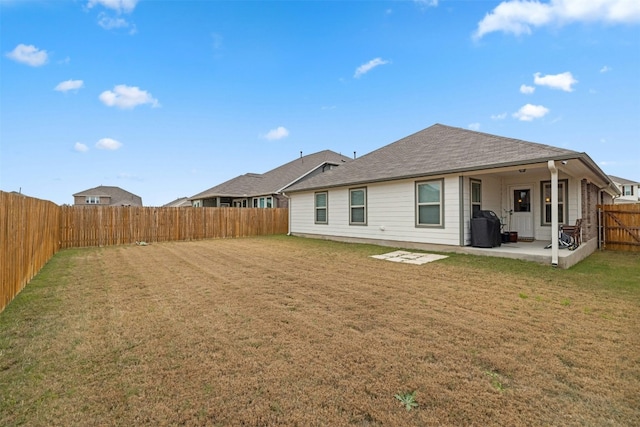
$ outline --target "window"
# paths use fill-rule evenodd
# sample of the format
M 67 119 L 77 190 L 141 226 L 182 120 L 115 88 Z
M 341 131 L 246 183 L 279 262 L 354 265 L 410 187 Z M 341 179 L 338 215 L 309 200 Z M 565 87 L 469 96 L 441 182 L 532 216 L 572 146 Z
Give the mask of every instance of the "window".
M 552 220 L 551 215 L 551 181 L 541 182 L 542 188 L 542 200 L 541 205 L 543 206 L 542 219 L 542 225 L 550 225 Z M 568 180 L 560 180 L 558 183 L 558 221 L 560 224 L 564 224 L 568 221 L 566 205 L 568 185 Z
M 416 209 L 417 225 L 430 226 L 443 226 L 444 223 L 443 218 L 443 180 L 432 181 L 416 183 L 416 201 L 417 199 Z
M 472 217 L 477 212 L 481 210 L 482 195 L 481 190 L 481 181 L 471 180 L 471 213 Z
M 253 207 L 256 208 L 272 208 L 273 206 L 273 201 L 272 196 L 267 196 L 269 197 L 264 197 L 254 198 L 253 201 Z
M 100 204 L 100 197 L 96 196 L 87 196 L 85 199 L 85 203 L 88 204 Z
M 328 222 L 327 210 L 328 206 L 328 196 L 327 192 L 320 192 L 315 194 L 315 223 L 320 224 L 327 224 Z
M 622 189 L 623 196 L 632 196 L 633 194 L 633 186 L 631 185 L 623 185 L 623 191 Z
M 360 188 L 356 189 L 350 189 L 350 224 L 355 225 L 366 225 L 366 188 Z
M 513 197 L 513 212 L 531 212 L 531 189 L 515 189 Z

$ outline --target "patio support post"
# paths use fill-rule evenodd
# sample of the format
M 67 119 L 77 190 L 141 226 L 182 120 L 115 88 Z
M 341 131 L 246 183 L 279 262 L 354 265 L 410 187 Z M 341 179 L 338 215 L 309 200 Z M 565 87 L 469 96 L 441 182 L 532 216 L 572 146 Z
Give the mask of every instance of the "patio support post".
M 548 168 L 551 173 L 551 236 L 552 266 L 558 266 L 558 259 L 559 243 L 558 238 L 559 234 L 558 211 L 558 170 L 555 165 L 555 161 L 549 159 L 548 164 Z

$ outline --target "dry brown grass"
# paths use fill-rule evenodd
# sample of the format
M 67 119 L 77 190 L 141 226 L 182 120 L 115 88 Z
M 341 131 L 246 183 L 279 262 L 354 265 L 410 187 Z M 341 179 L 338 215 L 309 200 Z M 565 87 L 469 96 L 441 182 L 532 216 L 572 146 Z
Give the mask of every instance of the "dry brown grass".
M 525 274 L 503 273 L 473 264 L 478 258 L 459 256 L 420 266 L 371 259 L 367 255 L 389 251 L 383 248 L 281 237 L 113 247 L 61 252 L 0 317 L 0 425 L 274 425 L 325 426 L 490 425 L 632 425 L 640 420 L 640 300 L 636 289 L 611 289 L 581 284 L 573 273 L 535 266 Z M 394 394 L 415 391 L 419 407 L 407 412 Z

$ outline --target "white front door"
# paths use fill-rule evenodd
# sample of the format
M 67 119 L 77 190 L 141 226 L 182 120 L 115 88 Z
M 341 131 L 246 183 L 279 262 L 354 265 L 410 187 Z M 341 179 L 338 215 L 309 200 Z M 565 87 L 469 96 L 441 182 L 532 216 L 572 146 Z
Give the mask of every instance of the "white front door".
M 518 232 L 518 238 L 534 238 L 534 223 L 532 201 L 533 200 L 532 187 L 525 185 L 515 186 L 510 187 L 510 209 L 512 209 L 512 213 L 510 217 L 510 224 L 507 222 L 508 231 L 514 231 Z

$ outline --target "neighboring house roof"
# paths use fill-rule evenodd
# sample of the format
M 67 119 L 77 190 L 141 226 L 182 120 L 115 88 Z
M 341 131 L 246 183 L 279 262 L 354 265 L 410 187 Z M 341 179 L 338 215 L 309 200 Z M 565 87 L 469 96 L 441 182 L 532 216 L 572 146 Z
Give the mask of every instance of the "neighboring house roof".
M 176 198 L 175 200 L 164 205 L 161 206 L 163 207 L 189 207 L 193 205 L 191 203 L 187 197 Z
M 115 186 L 99 186 L 73 194 L 73 197 L 85 197 L 89 196 L 100 197 L 111 197 L 110 205 L 115 206 L 127 205 L 136 206 L 142 206 L 142 201 L 141 197 Z
M 212 197 L 248 197 L 278 193 L 288 186 L 298 181 L 326 164 L 341 165 L 353 160 L 352 159 L 330 150 L 325 150 L 320 152 L 304 156 L 262 174 L 250 173 L 244 174 L 190 197 L 190 201 Z
M 618 176 L 609 175 L 610 178 L 616 183 L 622 185 L 640 185 L 640 182 L 636 181 L 632 181 L 624 178 L 616 177 Z
M 556 160 L 579 158 L 589 164 L 589 168 L 597 171 L 604 182 L 609 184 L 608 178 L 586 154 L 551 146 L 437 124 L 432 126 L 365 155 L 341 167 L 291 186 L 286 192 L 303 191 L 331 187 L 418 177 L 530 164 Z

